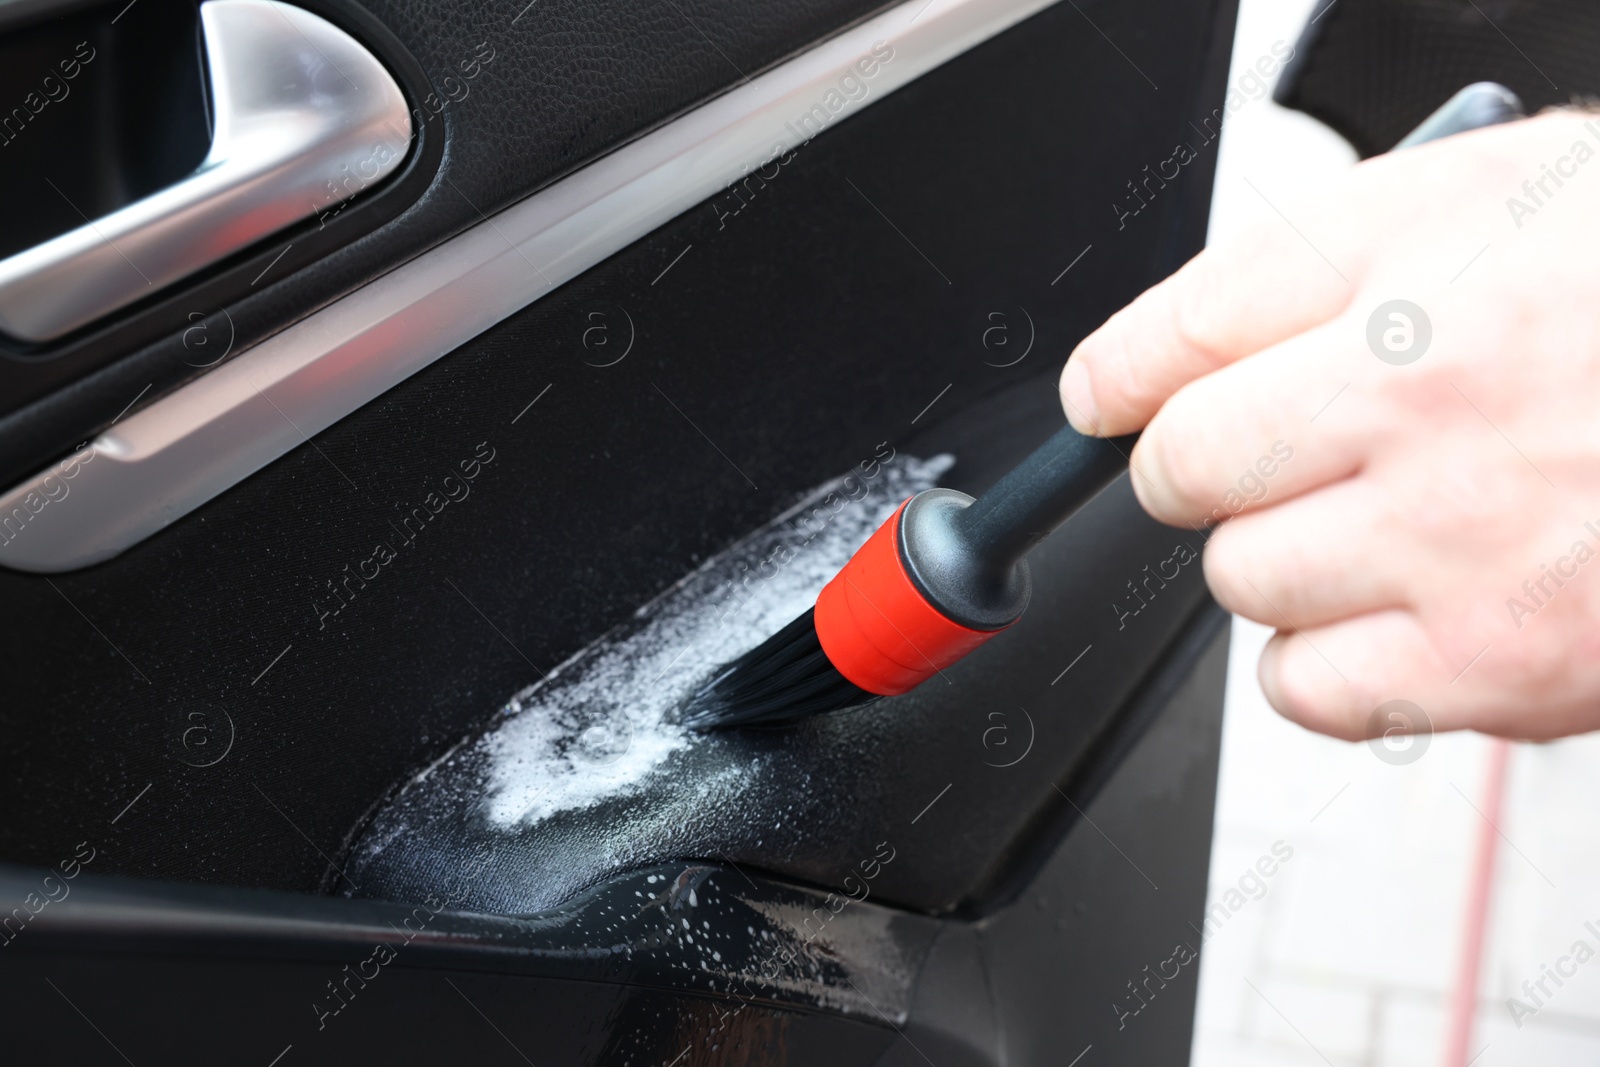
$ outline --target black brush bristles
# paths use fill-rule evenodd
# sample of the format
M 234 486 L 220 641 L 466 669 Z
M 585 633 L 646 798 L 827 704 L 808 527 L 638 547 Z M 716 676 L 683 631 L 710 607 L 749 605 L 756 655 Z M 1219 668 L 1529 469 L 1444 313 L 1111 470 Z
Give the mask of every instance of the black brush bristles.
M 809 609 L 765 642 L 729 664 L 686 700 L 677 718 L 681 724 L 700 731 L 747 725 L 772 725 L 869 703 L 880 697 L 861 689 L 843 677 L 828 659 L 819 642 L 813 619 L 814 609 Z

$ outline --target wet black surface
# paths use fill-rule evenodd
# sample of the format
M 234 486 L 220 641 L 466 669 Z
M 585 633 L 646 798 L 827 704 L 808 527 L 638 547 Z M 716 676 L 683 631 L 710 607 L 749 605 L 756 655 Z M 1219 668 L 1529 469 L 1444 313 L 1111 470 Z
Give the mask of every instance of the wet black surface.
M 907 1017 L 915 976 L 936 932 L 936 922 L 897 913 L 864 899 L 848 900 L 747 878 L 732 868 L 676 864 L 617 878 L 555 910 L 515 920 L 453 911 L 476 872 L 463 871 L 436 897 L 416 908 L 245 891 L 175 886 L 0 868 L 0 899 L 37 898 L 42 886 L 60 900 L 42 906 L 34 925 L 12 926 L 0 966 L 0 993 L 13 1008 L 6 1050 L 50 1049 L 53 1061 L 91 1065 L 125 1050 L 129 1063 L 263 1063 L 370 1063 L 398 1055 L 404 1063 L 675 1064 L 872 1063 Z M 78 1003 L 118 1041 L 117 1050 L 73 1013 Z M 181 1003 L 182 1026 L 149 1024 Z
M 518 918 L 458 911 L 483 871 L 466 866 L 419 906 L 99 877 L 90 862 L 48 871 L 0 867 L 0 899 L 23 902 L 1 935 L 0 995 L 9 1007 L 5 1051 L 70 1064 L 255 1062 L 473 1064 L 787 1065 L 989 1067 L 1064 1061 L 1093 1047 L 1100 1062 L 1155 1065 L 1186 1061 L 1197 979 L 1198 922 L 1203 905 L 1227 642 L 1217 615 L 1209 623 L 1196 626 L 1133 701 L 1125 721 L 1137 737 L 1097 793 L 1074 793 L 1089 816 L 1029 835 L 1036 861 L 994 910 L 979 917 L 925 918 L 882 907 L 873 891 L 901 857 L 892 848 L 869 857 L 838 894 L 785 885 L 721 862 L 674 862 L 615 877 L 553 909 Z M 1117 1009 L 1133 979 L 1148 983 L 1138 1013 Z
M 406 790 L 355 846 L 347 873 L 357 895 L 408 901 L 435 890 L 468 863 L 484 865 L 467 905 L 484 911 L 518 913 L 550 907 L 616 871 L 682 857 L 717 858 L 831 889 L 888 841 L 898 856 L 879 876 L 874 897 L 923 911 L 942 913 L 964 902 L 1005 862 L 1013 842 L 1041 813 L 1065 805 L 1060 790 L 1086 769 L 1094 745 L 1206 596 L 1198 559 L 1199 535 L 1160 526 L 1141 513 L 1123 477 L 1033 553 L 1034 604 L 1015 627 L 910 694 L 785 728 L 707 734 L 676 750 L 633 791 L 527 822 L 492 814 L 490 763 L 510 758 L 468 745 Z M 998 397 L 913 440 L 900 461 L 958 446 L 978 455 L 966 468 L 959 458 L 949 480 L 975 487 L 1006 468 L 1010 452 L 1031 444 L 1017 427 L 1038 425 L 1046 436 L 1062 418 L 1052 396 L 1035 393 Z M 656 685 L 686 684 L 670 674 Z M 521 715 L 547 714 L 536 703 Z
M 1074 792 L 1088 816 L 1032 835 L 1036 861 L 987 915 L 936 919 L 900 913 L 873 900 L 874 887 L 901 857 L 880 851 L 831 895 L 779 883 L 722 863 L 670 863 L 613 878 L 559 907 L 519 918 L 456 911 L 484 873 L 477 865 L 461 868 L 420 906 L 105 878 L 77 864 L 51 872 L 0 867 L 0 899 L 23 901 L 30 918 L 10 921 L 0 962 L 0 994 L 8 1005 L 7 1051 L 48 1050 L 52 1063 L 524 1063 L 581 1065 L 815 1067 L 972 1067 L 1067 1062 L 1094 1047 L 1098 1063 L 1186 1063 L 1193 1013 L 1227 643 L 1217 614 L 1210 624 L 1195 627 L 1136 697 L 1124 722 L 1137 735 L 1096 794 Z M 1135 979 L 1144 990 L 1137 1013 L 1121 1008 Z

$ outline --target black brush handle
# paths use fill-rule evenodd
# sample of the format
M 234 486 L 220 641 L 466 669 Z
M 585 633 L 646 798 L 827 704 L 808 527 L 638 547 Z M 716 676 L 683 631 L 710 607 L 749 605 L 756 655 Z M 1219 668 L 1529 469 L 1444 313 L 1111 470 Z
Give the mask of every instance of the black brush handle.
M 955 518 L 955 523 L 975 556 L 994 569 L 1008 570 L 1125 470 L 1138 434 L 1108 439 L 1084 436 L 1069 425 L 1062 428 Z

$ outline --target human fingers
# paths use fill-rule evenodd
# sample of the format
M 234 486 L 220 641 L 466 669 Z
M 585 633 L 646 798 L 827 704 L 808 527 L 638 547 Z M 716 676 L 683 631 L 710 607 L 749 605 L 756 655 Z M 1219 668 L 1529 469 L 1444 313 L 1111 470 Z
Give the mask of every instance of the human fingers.
M 1374 407 L 1348 402 L 1339 419 L 1320 417 L 1350 384 L 1347 328 L 1335 324 L 1305 333 L 1184 386 L 1165 404 L 1146 429 L 1131 456 L 1134 487 L 1142 505 L 1156 519 L 1174 525 L 1214 524 L 1244 511 L 1274 504 L 1349 476 L 1363 464 L 1375 437 L 1367 423 Z
M 1417 732 L 1443 732 L 1465 729 L 1522 740 L 1550 739 L 1596 729 L 1595 672 L 1590 661 L 1557 675 L 1540 677 L 1527 671 L 1522 650 L 1489 645 L 1472 654 L 1466 647 L 1444 651 L 1419 617 L 1408 609 L 1387 609 L 1300 631 L 1278 631 L 1263 650 L 1257 677 L 1270 704 L 1285 717 L 1309 729 L 1348 740 L 1371 739 L 1386 730 L 1385 712 L 1398 709 L 1421 725 Z
M 1069 420 L 1082 432 L 1116 436 L 1143 428 L 1165 400 L 1186 383 L 1336 317 L 1364 287 L 1381 279 L 1391 282 L 1431 276 L 1460 254 L 1462 222 L 1502 208 L 1505 188 L 1522 180 L 1526 160 L 1566 145 L 1579 120 L 1569 115 L 1534 119 L 1465 134 L 1366 161 L 1344 173 L 1326 190 L 1291 195 L 1255 188 L 1258 215 L 1253 222 L 1215 242 L 1168 279 L 1153 287 L 1080 343 L 1061 374 L 1060 391 Z
M 1112 436 L 1140 430 L 1170 396 L 1183 385 L 1222 367 L 1337 316 L 1351 298 L 1350 285 L 1283 220 L 1272 216 L 1203 251 L 1172 276 L 1141 295 L 1077 346 L 1063 371 L 1059 388 L 1068 418 L 1081 432 Z
M 1208 585 L 1219 603 L 1233 613 L 1281 629 L 1302 629 L 1405 604 L 1408 584 L 1427 571 L 1427 562 L 1410 544 L 1393 539 L 1392 497 L 1369 481 L 1357 476 L 1275 506 L 1243 514 L 1219 527 L 1206 545 L 1203 565 Z
M 1452 676 L 1417 617 L 1407 610 L 1392 608 L 1339 620 L 1331 624 L 1275 634 L 1262 652 L 1257 677 L 1270 704 L 1283 716 L 1313 731 L 1348 740 L 1367 739 L 1374 711 L 1393 700 L 1408 700 L 1423 708 L 1434 731 L 1456 729 L 1468 725 L 1451 705 L 1436 698 Z

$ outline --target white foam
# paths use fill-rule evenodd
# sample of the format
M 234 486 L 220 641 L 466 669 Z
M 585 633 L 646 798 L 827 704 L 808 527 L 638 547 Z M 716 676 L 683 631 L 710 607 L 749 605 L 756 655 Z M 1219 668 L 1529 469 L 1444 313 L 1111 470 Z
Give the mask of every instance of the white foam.
M 700 737 L 665 718 L 713 669 L 741 655 L 810 607 L 821 589 L 875 529 L 911 494 L 933 486 L 955 459 L 942 454 L 927 460 L 902 455 L 881 466 L 870 481 L 854 474 L 821 486 L 793 509 L 704 565 L 637 612 L 633 623 L 573 656 L 545 679 L 516 694 L 503 710 L 505 720 L 476 744 L 487 763 L 486 815 L 495 826 L 532 825 L 558 814 L 634 793 L 676 753 L 698 743 Z M 701 787 L 712 792 L 732 783 L 706 781 Z

